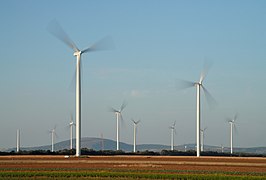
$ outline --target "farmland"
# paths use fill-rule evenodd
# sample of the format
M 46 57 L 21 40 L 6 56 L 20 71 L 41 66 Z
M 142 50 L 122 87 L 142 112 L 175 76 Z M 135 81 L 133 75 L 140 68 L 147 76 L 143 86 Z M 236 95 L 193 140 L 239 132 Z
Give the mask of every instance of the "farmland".
M 67 158 L 63 156 L 41 156 L 0 156 L 0 179 L 30 179 L 41 178 L 45 179 L 49 178 L 64 179 L 74 179 L 78 177 L 82 177 L 88 179 L 111 179 L 115 178 L 120 179 L 193 179 L 266 179 L 266 158 L 222 157 L 202 157 L 198 158 L 194 157 L 176 156 L 84 156 L 79 158 L 73 157 Z

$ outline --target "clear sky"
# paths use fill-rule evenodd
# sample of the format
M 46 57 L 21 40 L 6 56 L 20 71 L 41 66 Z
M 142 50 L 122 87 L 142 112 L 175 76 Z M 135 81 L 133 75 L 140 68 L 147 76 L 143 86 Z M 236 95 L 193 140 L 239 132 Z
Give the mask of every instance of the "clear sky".
M 198 81 L 205 60 L 212 61 L 213 65 L 203 84 L 215 98 L 219 105 L 214 109 L 210 109 L 202 92 L 202 127 L 207 127 L 205 140 L 205 144 L 229 146 L 229 125 L 225 120 L 238 112 L 239 116 L 236 122 L 238 132 L 235 136 L 235 147 L 266 146 L 266 120 L 265 109 L 266 97 L 265 93 L 266 83 L 266 1 L 226 0 L 222 1 L 216 0 L 189 1 L 185 0 L 133 0 L 94 0 L 74 1 L 6 0 L 0 2 L 0 50 L 1 54 L 0 79 L 0 148 L 16 147 L 16 129 L 21 128 L 21 146 L 33 146 L 50 144 L 50 136 L 47 131 L 57 125 L 58 141 L 67 140 L 69 136 L 68 124 L 70 120 L 70 114 L 75 112 L 75 94 L 70 86 L 75 70 L 75 58 L 71 49 L 47 32 L 47 26 L 53 19 L 57 20 L 80 49 L 85 48 L 107 35 L 111 35 L 115 44 L 115 50 L 90 53 L 82 55 L 82 137 L 100 137 L 101 132 L 105 138 L 116 140 L 116 126 L 115 115 L 108 111 L 108 107 L 119 108 L 125 99 L 128 104 L 123 113 L 125 121 L 121 131 L 121 141 L 132 144 L 133 138 L 133 124 L 130 118 L 141 119 L 138 129 L 138 143 L 151 143 L 170 144 L 170 125 L 176 120 L 175 145 L 187 143 L 195 143 L 196 115 L 196 88 L 177 91 L 175 81 L 179 79 Z

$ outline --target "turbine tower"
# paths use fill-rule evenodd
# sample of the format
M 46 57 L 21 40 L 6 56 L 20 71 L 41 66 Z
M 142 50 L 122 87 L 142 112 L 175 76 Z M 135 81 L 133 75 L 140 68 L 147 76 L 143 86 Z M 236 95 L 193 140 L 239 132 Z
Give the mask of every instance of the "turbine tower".
M 201 114 L 201 103 L 200 99 L 201 95 L 200 96 L 201 90 L 202 88 L 203 90 L 208 103 L 211 104 L 216 104 L 215 100 L 214 99 L 208 91 L 203 85 L 203 82 L 205 78 L 210 67 L 210 64 L 205 64 L 204 67 L 203 71 L 201 73 L 200 78 L 198 82 L 192 82 L 188 81 L 180 80 L 181 81 L 177 84 L 178 88 L 182 89 L 192 87 L 196 87 L 196 145 L 197 157 L 200 157 L 200 136 Z
M 107 41 L 111 42 L 109 38 L 107 40 L 107 37 L 95 43 L 91 46 L 83 50 L 78 49 L 76 45 L 75 44 L 64 31 L 61 27 L 57 21 L 54 21 L 49 24 L 48 29 L 53 35 L 63 42 L 68 46 L 75 52 L 73 54 L 76 58 L 76 155 L 78 158 L 81 154 L 81 76 L 80 78 L 81 56 L 82 54 L 99 50 L 107 50 Z
M 73 120 L 73 115 L 71 115 L 71 119 L 69 124 L 70 130 L 70 150 L 73 149 L 73 127 L 75 124 Z
M 234 115 L 233 119 L 229 119 L 229 117 L 227 120 L 230 125 L 230 140 L 231 150 L 231 154 L 233 154 L 233 127 L 236 132 L 236 129 L 235 122 L 238 116 L 236 113 L 235 116 Z
M 174 133 L 176 133 L 175 127 L 176 121 L 175 121 L 172 126 L 169 127 L 170 130 L 171 128 L 171 149 L 173 152 L 174 148 Z
M 51 135 L 51 152 L 54 152 L 54 140 L 56 135 L 55 128 L 56 130 L 56 125 L 54 128 L 49 131 L 49 132 Z
M 16 149 L 18 153 L 20 150 L 20 129 L 17 129 L 16 136 L 17 134 L 16 139 L 16 144 L 17 148 Z
M 137 125 L 140 121 L 141 120 L 135 121 L 133 118 L 132 121 L 134 125 L 133 130 L 134 134 L 133 143 L 133 151 L 135 154 L 136 150 L 136 139 Z
M 116 126 L 117 134 L 116 132 L 117 142 L 117 150 L 119 150 L 119 137 L 120 139 L 119 132 L 119 116 L 122 122 L 123 120 L 122 112 L 123 110 L 126 106 L 125 100 L 121 105 L 120 110 L 117 110 L 111 107 L 111 110 L 114 114 L 115 112 L 116 118 Z
M 204 150 L 204 144 L 205 132 L 207 128 L 206 126 L 204 129 L 201 129 L 201 152 L 205 151 Z

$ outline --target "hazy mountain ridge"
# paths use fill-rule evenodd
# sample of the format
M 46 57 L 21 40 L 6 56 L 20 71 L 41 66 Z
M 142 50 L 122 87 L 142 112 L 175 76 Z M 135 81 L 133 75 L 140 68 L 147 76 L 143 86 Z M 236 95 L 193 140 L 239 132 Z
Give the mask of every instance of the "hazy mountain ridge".
M 97 150 L 116 150 L 116 141 L 108 139 L 94 138 L 85 137 L 81 139 L 81 147 L 84 148 L 92 149 Z M 168 150 L 170 149 L 170 145 L 153 144 L 140 144 L 138 145 L 137 146 L 137 150 L 140 151 L 147 151 L 145 150 L 159 152 L 162 150 Z M 238 147 L 234 148 L 234 152 L 246 153 L 261 154 L 266 154 L 266 147 L 260 147 L 240 148 L 236 148 Z M 56 151 L 70 148 L 70 142 L 69 140 L 65 140 L 54 144 L 54 150 Z M 184 151 L 195 150 L 195 144 L 185 144 L 183 145 L 179 145 L 174 148 L 175 150 Z M 51 150 L 51 145 L 43 145 L 45 146 L 27 147 L 21 147 L 21 150 L 27 150 L 25 151 L 36 150 Z M 120 143 L 120 149 L 123 151 L 128 152 L 132 152 L 133 150 L 133 145 L 121 142 Z M 208 151 L 221 152 L 222 150 L 223 149 L 219 146 L 213 146 L 205 145 L 203 150 Z M 227 147 L 223 147 L 224 152 L 229 152 L 231 148 Z M 16 148 L 11 148 L 6 150 L 4 150 L 9 152 L 12 151 L 16 151 Z M 73 139 L 73 148 L 75 148 L 75 139 Z

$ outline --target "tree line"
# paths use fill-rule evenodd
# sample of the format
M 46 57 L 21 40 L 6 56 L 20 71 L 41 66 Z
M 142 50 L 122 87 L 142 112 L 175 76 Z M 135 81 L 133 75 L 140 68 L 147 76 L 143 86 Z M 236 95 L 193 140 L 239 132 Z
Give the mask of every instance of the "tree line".
M 81 154 L 84 155 L 132 155 L 159 156 L 196 156 L 196 151 L 192 150 L 186 151 L 187 152 L 175 150 L 163 150 L 159 152 L 151 151 L 148 150 L 144 151 L 131 152 L 127 152 L 120 150 L 101 150 L 97 151 L 92 149 L 84 148 L 81 149 Z M 13 151 L 9 152 L 1 152 L 0 150 L 0 154 L 1 156 L 8 155 L 75 155 L 76 152 L 75 149 L 70 149 L 72 150 L 66 149 L 62 149 L 64 150 L 59 150 L 53 152 L 49 150 L 22 150 L 18 152 Z M 202 156 L 212 156 L 243 157 L 266 157 L 266 154 L 262 154 L 242 153 L 244 152 L 231 154 L 228 152 L 220 152 L 210 151 L 206 151 L 201 153 Z

